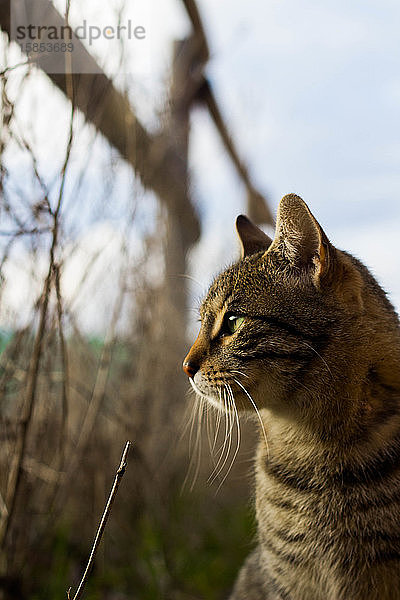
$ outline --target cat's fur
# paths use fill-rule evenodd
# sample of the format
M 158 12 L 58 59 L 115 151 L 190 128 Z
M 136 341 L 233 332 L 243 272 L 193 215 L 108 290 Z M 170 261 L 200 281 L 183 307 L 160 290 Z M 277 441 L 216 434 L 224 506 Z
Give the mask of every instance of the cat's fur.
M 238 381 L 245 387 L 260 410 L 268 441 L 268 450 L 262 435 L 256 459 L 256 509 L 258 525 L 258 546 L 242 568 L 230 600 L 400 600 L 400 327 L 394 309 L 369 271 L 355 258 L 333 247 L 303 201 L 291 193 L 282 199 L 279 207 L 275 240 L 271 240 L 243 216 L 238 218 L 237 227 L 242 246 L 242 259 L 222 273 L 213 283 L 201 309 L 201 330 L 183 365 L 197 390 L 214 404 L 220 403 L 225 382 L 231 386 L 239 410 L 252 410 L 251 402 Z M 226 312 L 245 318 L 235 333 L 226 332 Z

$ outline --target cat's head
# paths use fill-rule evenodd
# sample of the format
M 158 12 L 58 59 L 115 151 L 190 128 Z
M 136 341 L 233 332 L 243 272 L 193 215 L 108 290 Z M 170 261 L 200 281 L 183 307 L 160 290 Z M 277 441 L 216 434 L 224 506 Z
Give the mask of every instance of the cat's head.
M 279 204 L 275 238 L 271 239 L 244 216 L 238 217 L 236 225 L 242 251 L 242 258 L 215 279 L 201 307 L 201 329 L 182 366 L 196 392 L 216 406 L 223 406 L 226 397 L 233 394 L 238 409 L 251 409 L 253 400 L 259 408 L 289 407 L 290 399 L 320 382 L 325 382 L 327 386 L 335 385 L 342 369 L 347 368 L 354 338 L 360 343 L 360 324 L 365 312 L 363 291 L 366 286 L 361 264 L 345 253 L 334 248 L 302 199 L 292 193 L 284 197 Z

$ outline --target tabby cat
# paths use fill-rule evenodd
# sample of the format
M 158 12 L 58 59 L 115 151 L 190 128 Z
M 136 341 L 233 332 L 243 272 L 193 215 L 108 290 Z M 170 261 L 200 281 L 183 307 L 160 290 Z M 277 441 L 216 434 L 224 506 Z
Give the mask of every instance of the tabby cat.
M 263 428 L 256 458 L 256 509 L 258 528 L 258 544 L 241 569 L 230 600 L 400 600 L 400 331 L 398 317 L 385 294 L 365 266 L 355 258 L 332 245 L 302 199 L 292 193 L 280 200 L 275 237 L 273 241 L 244 216 L 239 216 L 236 223 L 243 257 L 215 279 L 201 307 L 201 331 L 184 361 L 184 369 L 197 393 L 220 408 L 229 393 L 239 411 L 258 410 Z

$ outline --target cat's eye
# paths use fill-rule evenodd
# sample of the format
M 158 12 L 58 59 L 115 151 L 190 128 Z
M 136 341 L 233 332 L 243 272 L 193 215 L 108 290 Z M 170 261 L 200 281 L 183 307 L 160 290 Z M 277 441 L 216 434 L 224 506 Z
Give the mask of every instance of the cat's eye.
M 239 328 L 244 321 L 244 317 L 233 314 L 229 312 L 225 314 L 221 330 L 219 335 L 225 336 L 234 334 Z

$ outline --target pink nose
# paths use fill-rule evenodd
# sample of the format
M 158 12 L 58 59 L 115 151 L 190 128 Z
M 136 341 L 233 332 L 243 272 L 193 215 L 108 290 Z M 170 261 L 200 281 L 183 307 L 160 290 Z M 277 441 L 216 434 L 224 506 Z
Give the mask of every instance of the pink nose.
M 183 370 L 185 373 L 189 378 L 193 378 L 198 370 L 198 367 L 194 362 L 185 360 L 183 363 Z

